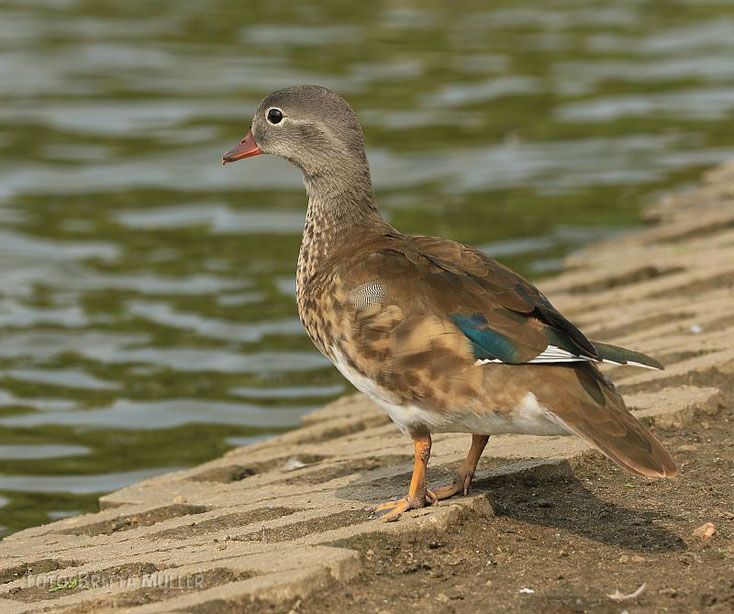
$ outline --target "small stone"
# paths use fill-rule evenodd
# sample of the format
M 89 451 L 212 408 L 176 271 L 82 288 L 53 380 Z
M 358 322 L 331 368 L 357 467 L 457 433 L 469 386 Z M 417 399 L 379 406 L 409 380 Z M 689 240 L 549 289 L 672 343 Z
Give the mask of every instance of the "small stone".
M 493 581 L 491 580 L 487 580 L 485 584 L 485 586 L 490 587 L 493 585 Z
M 702 539 L 709 539 L 716 533 L 716 529 L 713 523 L 707 522 L 694 530 L 692 533 L 695 536 Z
M 440 602 L 441 603 L 446 603 L 450 600 L 448 596 L 446 594 L 442 593 L 438 593 L 436 596 L 436 600 Z
M 646 562 L 646 559 L 643 557 L 639 555 L 634 555 L 631 557 L 631 561 L 637 563 L 642 563 Z
M 281 468 L 282 471 L 291 471 L 302 468 L 306 466 L 306 463 L 295 457 L 293 457 L 286 460 L 283 464 Z
M 183 504 L 187 502 L 187 500 L 185 497 L 181 496 L 178 496 L 173 499 L 173 503 L 176 504 Z
M 699 450 L 697 446 L 693 444 L 683 444 L 678 447 L 679 452 L 680 451 L 687 452 L 691 452 Z
M 628 562 L 629 560 L 629 556 L 627 555 L 621 555 L 618 560 L 619 560 L 620 563 L 624 564 Z

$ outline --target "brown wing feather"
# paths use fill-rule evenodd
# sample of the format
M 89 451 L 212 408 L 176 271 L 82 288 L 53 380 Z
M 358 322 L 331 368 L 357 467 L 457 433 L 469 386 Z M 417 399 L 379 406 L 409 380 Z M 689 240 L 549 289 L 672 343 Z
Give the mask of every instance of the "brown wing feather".
M 673 477 L 677 472 L 675 461 L 656 438 L 628 411 L 621 396 L 617 393 L 612 384 L 605 379 L 594 365 L 586 363 L 554 368 L 552 378 L 560 376 L 567 381 L 555 386 L 551 399 L 547 400 L 549 409 L 574 432 L 592 444 L 621 466 L 637 474 L 649 477 Z
M 598 357 L 598 352 L 592 343 L 571 323 L 564 317 L 538 289 L 516 273 L 482 252 L 459 243 L 431 237 L 416 236 L 407 238 L 437 265 L 456 274 L 471 276 L 484 290 L 492 295 L 500 305 L 511 311 L 530 315 L 561 332 L 578 348 L 579 352 L 594 358 Z
M 544 351 L 549 345 L 548 337 L 543 332 L 544 325 L 556 329 L 577 346 L 580 351 L 590 356 L 596 356 L 596 349 L 582 334 L 558 313 L 539 291 L 521 277 L 480 252 L 455 242 L 425 237 L 407 237 L 400 235 L 388 235 L 373 238 L 368 253 L 352 252 L 344 255 L 341 266 L 336 266 L 340 282 L 351 288 L 377 280 L 390 287 L 390 293 L 385 304 L 397 304 L 405 313 L 406 317 L 412 314 L 434 315 L 446 319 L 452 314 L 483 314 L 492 327 L 513 342 L 518 349 L 518 362 L 529 361 Z

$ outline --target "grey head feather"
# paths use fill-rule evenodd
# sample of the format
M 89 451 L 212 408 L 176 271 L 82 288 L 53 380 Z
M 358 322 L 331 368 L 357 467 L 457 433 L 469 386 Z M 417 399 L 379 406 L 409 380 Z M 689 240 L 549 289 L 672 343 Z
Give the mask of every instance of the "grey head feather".
M 262 151 L 283 157 L 301 169 L 309 199 L 309 210 L 316 217 L 332 220 L 335 227 L 345 227 L 353 224 L 368 225 L 383 222 L 375 206 L 369 169 L 364 147 L 362 130 L 356 114 L 346 100 L 328 88 L 314 85 L 301 85 L 276 91 L 264 98 L 254 115 L 251 129 L 256 142 Z M 282 120 L 275 125 L 266 116 L 273 107 L 282 111 Z
M 264 152 L 279 155 L 289 160 L 309 174 L 323 172 L 340 161 L 366 164 L 362 129 L 355 113 L 351 107 L 340 95 L 325 87 L 313 85 L 301 85 L 276 91 L 264 98 L 254 116 L 252 128 L 256 141 Z M 267 111 L 272 108 L 279 108 L 284 114 L 282 122 L 276 125 L 269 124 L 266 118 Z

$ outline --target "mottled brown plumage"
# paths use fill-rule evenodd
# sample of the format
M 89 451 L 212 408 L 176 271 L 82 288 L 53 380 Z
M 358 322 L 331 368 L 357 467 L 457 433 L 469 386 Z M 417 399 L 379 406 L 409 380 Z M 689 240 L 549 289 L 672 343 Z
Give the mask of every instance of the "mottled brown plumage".
M 676 474 L 675 462 L 656 440 L 627 410 L 622 399 L 594 364 L 603 361 L 658 368 L 659 364 L 644 355 L 613 346 L 592 343 L 526 280 L 478 250 L 445 239 L 403 235 L 382 219 L 375 205 L 359 122 L 348 104 L 332 91 L 314 86 L 302 86 L 273 93 L 261 103 L 254 117 L 250 134 L 224 158 L 225 163 L 260 153 L 277 153 L 302 169 L 309 202 L 297 271 L 297 301 L 300 318 L 315 344 L 355 386 L 373 398 L 416 443 L 416 468 L 407 499 L 380 507 L 392 514 L 467 490 L 488 435 L 511 432 L 545 434 L 578 434 L 626 469 L 645 476 L 666 477 Z M 430 434 L 443 431 L 473 433 L 472 449 L 454 484 L 431 492 L 425 486 L 425 469 L 430 453 Z

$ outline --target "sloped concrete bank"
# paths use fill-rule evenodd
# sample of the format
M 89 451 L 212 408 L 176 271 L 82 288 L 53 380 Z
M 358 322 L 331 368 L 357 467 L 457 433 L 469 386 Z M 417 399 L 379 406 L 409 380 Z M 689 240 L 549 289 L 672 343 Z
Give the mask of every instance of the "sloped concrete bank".
M 233 450 L 221 458 L 197 467 L 144 481 L 101 498 L 101 512 L 67 519 L 14 534 L 0 542 L 0 611 L 5 613 L 38 612 L 230 612 L 255 601 L 290 606 L 338 583 L 349 585 L 365 568 L 365 554 L 345 544 L 361 536 L 382 535 L 388 540 L 425 531 L 434 534 L 459 523 L 467 514 L 487 519 L 494 513 L 489 493 L 492 483 L 514 475 L 529 475 L 536 481 L 572 475 L 577 464 L 595 454 L 578 438 L 493 437 L 483 457 L 473 494 L 405 515 L 392 524 L 368 519 L 373 505 L 403 492 L 409 480 L 413 456 L 410 444 L 375 405 L 359 394 L 339 400 L 305 417 L 302 428 L 254 445 Z M 662 372 L 625 368 L 608 369 L 632 409 L 656 429 L 684 428 L 704 412 L 714 421 L 723 404 L 723 382 L 734 376 L 734 163 L 709 172 L 699 188 L 665 198 L 646 213 L 649 225 L 639 232 L 592 247 L 569 259 L 567 272 L 540 285 L 556 305 L 592 338 L 639 349 L 661 360 L 668 367 Z M 446 482 L 469 448 L 467 435 L 435 436 L 429 482 Z M 697 374 L 714 372 L 724 376 L 700 379 Z M 731 471 L 717 479 L 732 480 Z

